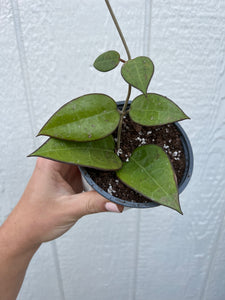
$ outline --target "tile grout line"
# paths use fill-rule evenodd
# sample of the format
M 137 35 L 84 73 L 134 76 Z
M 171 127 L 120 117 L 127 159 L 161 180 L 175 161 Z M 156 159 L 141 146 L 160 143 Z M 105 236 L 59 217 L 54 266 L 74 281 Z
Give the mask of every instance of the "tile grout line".
M 22 32 L 20 16 L 18 4 L 17 0 L 10 0 L 12 9 L 12 14 L 14 26 L 16 40 L 19 57 L 22 76 L 24 87 L 26 100 L 28 108 L 28 111 L 30 120 L 31 132 L 33 138 L 35 136 L 34 129 L 34 118 L 32 101 L 32 97 L 30 85 L 30 80 L 28 70 L 28 66 L 26 57 L 24 44 Z M 65 295 L 63 285 L 62 277 L 61 273 L 59 260 L 58 255 L 56 242 L 54 240 L 51 245 L 52 245 L 53 256 L 55 264 L 57 279 L 59 286 L 60 295 L 62 300 L 65 300 Z M 33 139 L 34 146 L 36 145 L 34 138 Z
M 136 291 L 137 287 L 137 283 L 138 269 L 137 270 L 139 254 L 140 232 L 140 227 L 141 213 L 140 209 L 137 209 L 136 220 L 136 231 L 135 240 L 134 257 L 134 265 L 133 280 L 133 284 L 132 295 L 131 295 L 133 300 L 136 300 L 136 295 L 137 297 Z
M 146 0 L 145 3 L 145 14 L 144 31 L 144 35 L 143 39 L 144 41 L 144 45 L 143 49 L 144 55 L 149 56 L 150 56 L 151 39 L 151 35 L 152 19 L 152 14 L 153 0 Z
M 30 84 L 30 80 L 28 70 L 27 60 L 26 58 L 24 44 L 22 32 L 20 16 L 18 4 L 17 0 L 10 0 L 11 2 L 13 20 L 15 33 L 18 52 L 22 76 L 25 93 L 25 96 L 27 104 L 30 122 L 31 130 L 32 137 L 34 137 L 35 136 L 34 131 L 34 116 L 33 111 L 32 98 Z M 35 143 L 34 138 L 33 138 L 34 145 L 35 147 Z
M 51 243 L 52 245 L 53 257 L 55 264 L 57 280 L 58 280 L 59 287 L 61 298 L 63 300 L 67 299 L 65 297 L 65 296 L 63 283 L 61 270 L 60 265 L 58 253 L 56 242 L 54 239 Z

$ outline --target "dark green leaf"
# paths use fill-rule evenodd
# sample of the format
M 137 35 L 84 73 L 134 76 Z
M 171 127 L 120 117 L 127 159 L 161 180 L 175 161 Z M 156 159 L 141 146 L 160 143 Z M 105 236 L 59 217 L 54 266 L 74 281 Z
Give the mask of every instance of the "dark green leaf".
M 122 163 L 118 156 L 114 152 L 114 141 L 111 135 L 101 140 L 90 142 L 77 142 L 61 140 L 53 138 L 48 139 L 43 145 L 29 156 L 38 156 L 51 159 L 58 161 L 75 164 L 82 166 L 86 166 L 104 170 L 117 170 L 122 167 Z
M 118 126 L 120 115 L 118 111 L 116 102 L 109 96 L 102 94 L 89 94 L 80 97 L 67 103 L 56 112 L 44 126 L 39 133 L 39 135 L 45 135 L 67 140 L 80 141 L 91 141 L 103 138 L 112 133 L 116 128 Z
M 105 72 L 109 71 L 113 69 L 119 64 L 120 59 L 120 55 L 118 52 L 111 50 L 113 51 L 108 51 L 102 54 L 95 60 L 94 65 L 95 68 L 100 71 Z
M 158 203 L 176 210 L 182 214 L 179 202 L 177 186 L 174 173 L 169 159 L 166 154 L 159 146 L 153 145 L 145 145 L 140 147 L 135 150 L 130 158 L 129 162 L 124 163 L 122 168 L 118 171 L 117 170 L 117 175 L 120 179 L 125 184 L 146 197 Z
M 137 123 L 146 126 L 154 126 L 171 123 L 182 120 L 188 119 L 188 116 L 184 114 L 184 112 L 173 102 L 167 98 L 163 96 L 156 94 L 147 94 L 147 96 L 143 95 L 138 96 L 133 100 L 131 104 L 129 113 L 132 120 Z
M 150 81 L 154 72 L 154 67 L 153 63 L 150 59 L 150 58 L 142 56 L 143 57 L 138 57 L 134 59 L 130 60 L 129 60 L 122 66 L 121 73 L 125 81 L 134 87 L 138 89 L 144 93 L 145 94 L 147 93 L 147 89 Z

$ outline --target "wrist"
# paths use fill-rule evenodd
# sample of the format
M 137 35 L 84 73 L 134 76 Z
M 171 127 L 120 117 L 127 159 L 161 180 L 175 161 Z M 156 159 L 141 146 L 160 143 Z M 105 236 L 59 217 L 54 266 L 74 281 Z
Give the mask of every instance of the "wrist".
M 7 220 L 0 228 L 0 296 L 1 299 L 16 299 L 18 293 L 22 284 L 27 268 L 31 260 L 39 245 L 28 246 L 28 244 L 24 243 L 20 236 L 16 235 L 15 227 L 16 221 L 11 228 L 11 223 Z
M 17 228 L 17 223 L 10 222 L 10 220 L 6 220 L 6 221 L 0 228 L 0 251 L 2 256 L 3 254 L 5 258 L 9 257 L 28 256 L 32 257 L 37 250 L 40 246 L 41 245 L 40 243 L 36 243 L 36 244 L 32 242 L 28 239 L 26 239 L 26 233 L 19 230 L 18 226 Z

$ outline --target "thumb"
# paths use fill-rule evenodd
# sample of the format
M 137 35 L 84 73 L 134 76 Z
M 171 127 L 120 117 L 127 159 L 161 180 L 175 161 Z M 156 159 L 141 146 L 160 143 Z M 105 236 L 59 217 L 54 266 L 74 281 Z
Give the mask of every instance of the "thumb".
M 107 211 L 120 213 L 124 210 L 122 205 L 118 205 L 108 200 L 95 191 L 89 191 L 87 192 L 83 192 L 72 196 L 72 201 L 69 203 L 72 205 L 72 209 L 74 214 L 74 216 L 81 217 L 85 215 L 90 214 L 102 212 L 107 212 Z

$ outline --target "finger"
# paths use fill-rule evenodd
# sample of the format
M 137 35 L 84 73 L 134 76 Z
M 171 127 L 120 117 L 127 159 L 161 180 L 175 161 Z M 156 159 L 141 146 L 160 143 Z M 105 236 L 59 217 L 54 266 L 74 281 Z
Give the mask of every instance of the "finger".
M 60 174 L 60 175 L 72 188 L 75 194 L 76 193 L 80 193 L 83 191 L 83 187 L 81 179 L 81 175 L 78 167 L 75 165 L 59 162 L 44 158 L 39 157 L 37 158 L 36 167 L 36 171 L 41 171 L 42 173 L 52 177 L 52 174 Z
M 85 192 L 71 196 L 73 198 L 70 202 L 69 200 L 70 204 L 71 213 L 73 213 L 74 217 L 81 217 L 85 215 L 90 214 L 109 211 L 111 212 L 115 212 L 120 213 L 123 211 L 123 206 L 115 204 L 115 203 L 109 201 L 95 191 L 88 191 L 90 192 Z

